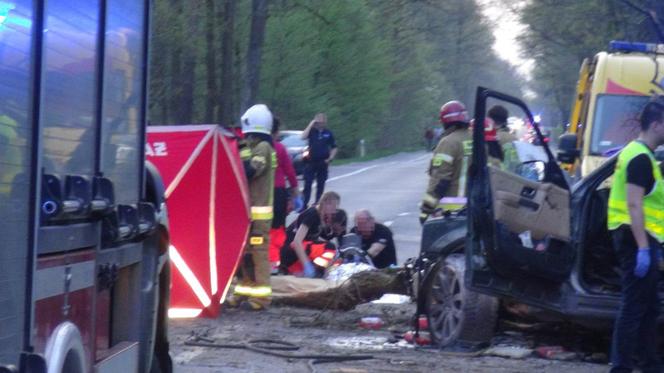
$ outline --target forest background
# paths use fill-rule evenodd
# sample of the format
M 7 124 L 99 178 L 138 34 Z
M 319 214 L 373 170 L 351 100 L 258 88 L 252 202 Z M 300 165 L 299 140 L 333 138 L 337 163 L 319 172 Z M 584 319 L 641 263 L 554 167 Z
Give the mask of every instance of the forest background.
M 317 112 L 326 112 L 340 148 L 340 157 L 356 156 L 358 140 L 364 139 L 370 153 L 392 152 L 422 146 L 424 129 L 437 124 L 439 107 L 448 100 L 457 99 L 472 107 L 476 86 L 481 85 L 524 98 L 544 119 L 543 124 L 560 133 L 568 117 L 581 61 L 608 47 L 609 40 L 664 42 L 655 25 L 664 23 L 664 0 L 428 0 L 153 0 L 150 72 L 150 124 L 214 123 L 235 126 L 243 110 L 254 103 L 266 103 L 280 117 L 286 129 L 303 129 Z M 505 13 L 515 15 L 524 28 L 517 38 L 523 59 L 534 61 L 526 74 L 511 61 L 502 60 L 494 50 L 495 32 Z

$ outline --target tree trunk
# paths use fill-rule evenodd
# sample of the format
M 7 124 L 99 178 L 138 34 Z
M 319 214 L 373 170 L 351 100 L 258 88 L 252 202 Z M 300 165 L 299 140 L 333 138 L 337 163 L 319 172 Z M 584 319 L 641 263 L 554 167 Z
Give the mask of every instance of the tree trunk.
M 268 0 L 252 0 L 252 13 L 249 46 L 247 52 L 247 62 L 245 86 L 242 102 L 241 112 L 245 110 L 255 102 L 259 87 L 261 58 L 262 58 L 262 49 L 264 41 L 265 31 L 268 14 Z
M 217 15 L 215 11 L 214 0 L 206 0 L 206 8 L 207 12 L 206 17 L 206 44 L 207 86 L 205 122 L 211 123 L 215 123 L 218 121 L 217 112 L 218 103 L 217 80 L 216 48 L 215 35 L 215 30 Z
M 360 304 L 372 301 L 381 298 L 384 294 L 392 293 L 408 295 L 408 284 L 406 271 L 402 269 L 384 269 L 356 273 L 340 285 L 326 290 L 297 293 L 291 296 L 273 297 L 273 303 L 277 304 L 318 309 L 341 310 L 349 310 Z
M 191 38 L 189 42 L 185 44 L 185 52 L 182 57 L 183 59 L 183 69 L 181 77 L 182 94 L 180 116 L 178 119 L 178 124 L 190 123 L 194 123 L 195 101 L 195 92 L 197 52 L 198 46 L 194 41 L 199 34 L 201 30 L 199 26 L 198 9 L 198 3 L 194 1 L 188 1 L 189 13 L 184 20 L 186 26 L 183 30 L 185 37 Z
M 236 10 L 235 0 L 227 0 L 224 2 L 223 19 L 221 75 L 221 97 L 220 116 L 222 125 L 231 125 L 234 121 L 234 73 L 233 51 L 234 39 L 234 30 L 235 8 Z
M 165 119 L 170 123 L 178 123 L 181 117 L 180 108 L 182 96 L 182 47 L 179 45 L 175 45 L 172 49 L 170 78 L 171 82 L 170 86 L 171 88 L 168 112 L 168 118 Z M 172 0 L 171 5 L 174 10 L 174 22 L 179 24 L 183 21 L 180 18 L 183 11 L 183 5 L 181 0 Z

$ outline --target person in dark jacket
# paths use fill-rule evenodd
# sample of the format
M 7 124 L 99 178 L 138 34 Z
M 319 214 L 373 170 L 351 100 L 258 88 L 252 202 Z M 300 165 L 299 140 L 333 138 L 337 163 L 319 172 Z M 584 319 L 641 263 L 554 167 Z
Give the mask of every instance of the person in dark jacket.
M 362 240 L 362 250 L 366 252 L 371 259 L 376 268 L 384 268 L 397 264 L 396 250 L 391 230 L 386 226 L 376 222 L 369 210 L 365 209 L 361 209 L 356 212 L 355 217 L 355 227 L 352 228 L 351 232 L 359 235 Z
M 337 146 L 332 132 L 326 128 L 327 124 L 327 116 L 323 113 L 318 113 L 302 133 L 301 137 L 308 140 L 309 146 L 309 160 L 306 162 L 304 172 L 303 209 L 307 208 L 311 195 L 311 191 L 314 179 L 317 184 L 315 203 L 316 205 L 323 194 L 328 176 L 328 167 L 331 161 L 335 158 L 337 151 Z

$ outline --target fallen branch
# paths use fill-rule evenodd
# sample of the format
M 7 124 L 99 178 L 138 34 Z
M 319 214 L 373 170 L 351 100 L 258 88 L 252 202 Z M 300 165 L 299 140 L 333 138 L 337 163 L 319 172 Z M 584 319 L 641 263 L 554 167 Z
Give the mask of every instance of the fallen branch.
M 357 273 L 338 286 L 319 291 L 302 292 L 289 295 L 274 296 L 273 304 L 284 305 L 316 309 L 349 310 L 360 304 L 372 301 L 381 298 L 384 294 L 391 293 L 408 295 L 406 272 L 402 269 L 384 269 Z

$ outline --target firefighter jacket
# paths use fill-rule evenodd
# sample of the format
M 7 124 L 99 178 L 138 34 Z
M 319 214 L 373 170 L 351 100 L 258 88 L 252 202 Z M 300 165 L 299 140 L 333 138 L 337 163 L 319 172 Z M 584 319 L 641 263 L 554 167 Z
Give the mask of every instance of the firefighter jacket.
M 246 146 L 242 147 L 240 155 L 244 163 L 248 162 L 249 168 L 248 175 L 250 200 L 251 208 L 251 219 L 253 222 L 264 221 L 271 221 L 273 216 L 273 206 L 274 174 L 276 166 L 276 155 L 271 145 L 266 141 L 251 138 L 246 140 Z
M 502 162 L 500 159 L 489 157 L 489 163 L 494 166 L 504 169 L 514 171 L 519 163 L 515 148 L 512 142 L 517 141 L 516 136 L 509 132 L 509 129 L 505 126 L 498 128 L 496 135 L 497 140 L 501 148 L 503 156 Z
M 423 199 L 423 205 L 432 208 L 441 207 L 445 209 L 457 209 L 465 206 L 465 194 L 467 171 L 472 149 L 471 133 L 468 128 L 461 128 L 457 127 L 443 135 L 435 150 L 429 168 L 429 181 L 426 193 Z M 447 181 L 448 185 L 442 196 L 437 189 L 441 180 Z M 445 200 L 440 201 L 441 197 Z M 439 207 L 439 200 L 441 204 Z

